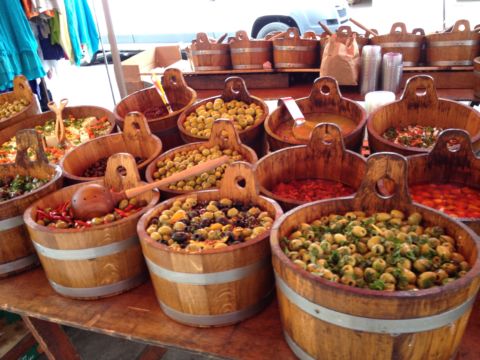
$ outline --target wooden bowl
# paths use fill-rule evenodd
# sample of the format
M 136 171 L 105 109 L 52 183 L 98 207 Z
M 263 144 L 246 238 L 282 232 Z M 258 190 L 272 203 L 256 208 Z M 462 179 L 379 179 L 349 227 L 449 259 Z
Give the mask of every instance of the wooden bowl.
M 258 159 L 256 153 L 250 147 L 243 145 L 231 121 L 226 119 L 217 119 L 214 123 L 209 141 L 198 142 L 187 144 L 168 151 L 164 153 L 150 163 L 146 170 L 145 175 L 148 183 L 154 182 L 153 174 L 156 170 L 156 165 L 157 161 L 161 161 L 167 159 L 173 159 L 177 153 L 184 151 L 191 151 L 199 148 L 203 146 L 210 148 L 218 145 L 222 149 L 230 149 L 238 151 L 238 153 L 242 155 L 247 162 L 254 164 Z M 188 193 L 192 191 L 170 189 L 168 186 L 159 187 L 162 198 L 164 199 Z
M 207 138 L 191 134 L 184 128 L 184 123 L 188 115 L 193 112 L 199 107 L 218 98 L 222 99 L 226 102 L 233 100 L 243 101 L 248 104 L 254 103 L 260 106 L 263 111 L 263 116 L 256 120 L 252 127 L 248 129 L 240 131 L 239 134 L 241 141 L 248 146 L 252 147 L 260 157 L 262 152 L 263 146 L 262 142 L 263 138 L 263 123 L 267 117 L 269 112 L 267 104 L 260 98 L 250 95 L 242 78 L 235 76 L 225 79 L 225 86 L 221 95 L 219 95 L 202 100 L 189 107 L 182 113 L 178 119 L 178 126 L 182 138 L 185 143 L 203 141 L 207 140 Z
M 17 75 L 13 81 L 13 91 L 0 94 L 0 104 L 7 102 L 12 102 L 16 100 L 24 99 L 28 101 L 29 103 L 24 109 L 10 117 L 0 120 L 0 130 L 2 130 L 20 122 L 25 119 L 31 116 L 41 113 L 41 110 L 37 99 L 33 94 L 28 81 L 25 76 L 21 75 Z
M 122 133 L 108 135 L 97 138 L 82 144 L 72 149 L 64 155 L 60 163 L 65 177 L 72 183 L 96 180 L 100 180 L 104 177 L 88 177 L 82 176 L 86 169 L 97 161 L 103 158 L 107 158 L 116 153 L 125 152 L 129 153 L 136 157 L 144 159 L 141 163 L 137 165 L 139 171 L 143 175 L 146 168 L 162 151 L 162 141 L 156 136 L 151 134 L 148 123 L 143 114 L 137 112 L 133 112 L 128 114 L 125 120 L 125 127 Z
M 407 162 L 401 155 L 384 153 L 371 155 L 367 162 L 367 171 L 364 181 L 355 196 L 315 202 L 303 205 L 287 213 L 275 222 L 271 234 L 271 242 L 274 271 L 276 275 L 277 292 L 284 333 L 290 347 L 297 356 L 307 358 L 337 359 L 350 358 L 352 354 L 362 354 L 363 359 L 407 359 L 413 357 L 420 359 L 449 359 L 453 357 L 461 341 L 480 283 L 480 261 L 479 240 L 471 229 L 439 212 L 412 202 L 407 191 Z M 349 211 L 360 210 L 369 213 L 397 209 L 408 213 L 419 212 L 426 223 L 444 227 L 448 234 L 455 237 L 461 252 L 472 267 L 465 276 L 443 286 L 415 291 L 401 291 L 387 292 L 353 287 L 326 280 L 296 266 L 281 249 L 279 242 L 301 223 L 312 221 L 328 214 L 342 214 Z M 397 191 L 390 197 L 380 196 L 376 189 L 377 181 L 386 177 L 394 181 Z
M 358 151 L 362 144 L 364 133 L 364 129 L 366 122 L 366 112 L 359 104 L 342 96 L 337 81 L 330 77 L 322 77 L 315 80 L 309 96 L 296 100 L 297 104 L 304 115 L 315 113 L 328 113 L 343 116 L 352 120 L 356 123 L 355 129 L 343 137 L 346 147 L 351 150 Z M 265 122 L 265 129 L 270 147 L 273 151 L 290 146 L 305 144 L 308 142 L 295 139 L 292 134 L 292 139 L 286 140 L 278 134 L 278 129 L 281 124 L 285 122 L 291 122 L 293 127 L 293 121 L 289 113 L 284 105 L 279 103 L 278 107 L 272 112 Z
M 154 107 L 159 107 L 164 109 L 164 115 L 153 118 L 148 118 L 149 126 L 152 132 L 162 140 L 164 150 L 168 150 L 183 144 L 177 125 L 178 118 L 183 111 L 191 106 L 197 100 L 197 93 L 192 88 L 188 87 L 180 70 L 173 68 L 165 69 L 161 82 L 173 111 L 169 113 L 162 101 L 155 87 L 152 87 L 135 92 L 121 100 L 114 109 L 114 114 L 119 125 L 123 130 L 124 124 L 124 120 L 128 113 L 135 111 L 144 113 Z
M 469 186 L 480 191 L 480 158 L 476 157 L 472 147 L 469 135 L 466 131 L 457 129 L 449 129 L 442 132 L 433 148 L 429 153 L 416 155 L 408 157 L 408 184 L 412 185 L 424 183 L 451 183 Z M 457 218 L 467 225 L 480 235 L 480 218 Z M 449 141 L 454 139 L 457 145 L 453 148 L 449 147 Z
M 282 213 L 281 208 L 274 201 L 259 195 L 256 181 L 250 164 L 243 162 L 235 162 L 227 169 L 220 190 L 206 190 L 176 197 L 163 202 L 142 216 L 137 227 L 144 256 L 148 266 L 156 295 L 162 309 L 166 315 L 183 324 L 202 327 L 227 325 L 239 322 L 259 312 L 270 300 L 273 289 L 273 279 L 270 263 L 270 248 L 268 242 L 268 233 L 252 239 L 246 242 L 221 249 L 207 250 L 197 253 L 190 253 L 184 250 L 174 250 L 163 244 L 153 241 L 146 232 L 150 220 L 172 205 L 174 201 L 192 197 L 202 200 L 218 200 L 226 198 L 245 203 L 252 203 L 269 212 L 272 218 L 278 218 Z M 239 187 L 238 178 L 245 179 L 245 187 Z
M 435 126 L 445 129 L 454 128 L 466 130 L 472 138 L 472 142 L 475 149 L 480 145 L 480 113 L 472 108 L 454 101 L 438 98 L 432 77 L 425 75 L 419 75 L 410 78 L 407 82 L 405 89 L 400 100 L 381 107 L 369 115 L 367 126 L 369 145 L 372 152 L 389 151 L 396 152 L 406 156 L 426 153 L 430 149 L 404 146 L 391 142 L 383 137 L 384 132 L 391 127 L 404 127 L 410 125 Z M 424 90 L 424 95 L 417 94 Z
M 345 184 L 356 190 L 360 185 L 366 170 L 366 161 L 364 157 L 345 148 L 339 127 L 334 124 L 323 123 L 317 125 L 313 131 L 309 144 L 290 147 L 278 150 L 265 156 L 258 161 L 255 167 L 255 171 L 260 187 L 261 193 L 277 201 L 285 211 L 306 203 L 307 201 L 290 199 L 275 194 L 271 191 L 279 182 L 306 179 L 325 179 Z
M 43 179 L 50 177 L 49 181 L 38 189 L 6 201 L 0 202 L 0 278 L 8 276 L 29 269 L 39 263 L 23 221 L 23 212 L 34 202 L 62 187 L 62 173 L 59 166 L 49 165 L 42 146 L 39 134 L 35 130 L 27 129 L 17 132 L 18 150 L 15 163 L 0 165 L 0 178 L 13 177 L 18 174 L 24 176 L 28 175 Z M 28 157 L 28 151 L 29 147 L 36 155 L 36 159 L 32 162 Z
M 24 220 L 47 277 L 53 289 L 61 295 L 71 298 L 86 300 L 102 298 L 119 294 L 139 285 L 146 280 L 146 270 L 136 232 L 136 227 L 139 217 L 155 205 L 159 199 L 158 191 L 148 191 L 137 198 L 148 200 L 148 205 L 140 211 L 126 218 L 107 224 L 80 229 L 54 229 L 37 224 L 35 220 L 37 208 L 55 207 L 71 199 L 75 191 L 86 184 L 95 183 L 103 184 L 115 191 L 120 191 L 142 184 L 132 154 L 119 153 L 112 156 L 109 160 L 105 178 L 101 180 L 73 185 L 46 196 L 32 204 L 24 213 Z M 126 175 L 120 175 L 118 167 L 125 167 Z

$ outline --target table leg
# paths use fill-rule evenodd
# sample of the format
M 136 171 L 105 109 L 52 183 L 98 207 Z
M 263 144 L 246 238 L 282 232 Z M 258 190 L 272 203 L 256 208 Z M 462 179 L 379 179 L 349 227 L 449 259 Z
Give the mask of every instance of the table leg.
M 59 324 L 54 323 L 38 319 L 32 317 L 22 316 L 23 320 L 30 331 L 45 352 L 45 355 L 51 360 L 59 359 L 66 360 L 80 360 L 80 357 L 77 353 L 70 340 Z

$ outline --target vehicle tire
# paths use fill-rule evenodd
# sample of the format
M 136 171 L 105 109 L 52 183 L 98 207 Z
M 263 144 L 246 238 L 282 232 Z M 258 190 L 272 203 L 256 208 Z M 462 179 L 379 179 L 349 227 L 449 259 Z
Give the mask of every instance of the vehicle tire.
M 272 22 L 264 25 L 259 31 L 256 37 L 257 39 L 261 39 L 266 37 L 265 36 L 271 33 L 279 31 L 281 32 L 287 30 L 290 26 L 282 22 Z

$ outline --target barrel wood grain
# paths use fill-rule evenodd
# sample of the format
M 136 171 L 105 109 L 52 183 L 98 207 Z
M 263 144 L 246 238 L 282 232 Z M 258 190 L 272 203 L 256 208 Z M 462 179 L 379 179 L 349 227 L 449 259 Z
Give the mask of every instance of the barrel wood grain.
M 319 67 L 320 61 L 320 48 L 319 50 L 320 41 L 316 39 L 301 37 L 297 28 L 292 27 L 287 29 L 284 36 L 273 39 L 273 51 L 274 67 L 279 69 L 290 68 L 312 68 Z
M 217 43 L 216 41 L 209 39 L 206 33 L 200 32 L 192 42 L 191 45 L 191 57 L 195 71 L 199 71 L 226 70 L 231 69 L 230 49 L 228 44 Z
M 272 40 L 263 40 L 249 39 L 248 34 L 242 30 L 241 31 L 237 31 L 235 37 L 231 38 L 229 42 L 232 63 L 233 69 L 239 70 L 252 69 L 263 69 L 263 64 L 269 61 L 272 66 L 273 63 Z

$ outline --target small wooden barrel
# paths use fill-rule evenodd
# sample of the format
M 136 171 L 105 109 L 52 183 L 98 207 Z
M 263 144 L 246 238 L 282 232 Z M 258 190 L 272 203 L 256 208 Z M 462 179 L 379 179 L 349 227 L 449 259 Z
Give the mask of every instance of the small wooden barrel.
M 254 103 L 260 106 L 263 111 L 263 116 L 256 120 L 252 127 L 239 132 L 240 139 L 244 144 L 253 148 L 259 156 L 263 155 L 264 144 L 263 127 L 263 123 L 267 117 L 269 112 L 267 104 L 261 99 L 250 94 L 243 79 L 241 77 L 233 76 L 225 79 L 225 86 L 221 95 L 219 95 L 202 100 L 189 107 L 182 113 L 178 119 L 178 126 L 182 138 L 185 143 L 203 141 L 207 140 L 207 138 L 192 134 L 185 129 L 184 123 L 188 115 L 193 112 L 199 107 L 209 102 L 214 102 L 215 99 L 220 98 L 227 102 L 233 100 L 243 101 L 248 104 Z
M 73 183 L 96 180 L 101 180 L 104 176 L 94 177 L 86 177 L 83 175 L 86 169 L 99 160 L 103 158 L 107 158 L 114 154 L 122 152 L 129 153 L 144 160 L 137 165 L 139 172 L 143 175 L 146 168 L 162 151 L 162 141 L 156 136 L 151 134 L 148 123 L 143 114 L 136 112 L 132 112 L 127 115 L 125 119 L 125 125 L 122 133 L 108 135 L 97 138 L 82 144 L 66 153 L 60 162 L 65 178 Z
M 403 58 L 403 66 L 416 66 L 420 63 L 422 46 L 425 36 L 423 29 L 415 29 L 412 33 L 408 33 L 406 29 L 406 25 L 402 22 L 393 23 L 389 34 L 376 36 L 371 39 L 372 45 L 378 45 L 382 47 L 382 54 L 390 52 L 401 53 Z
M 38 260 L 27 232 L 23 219 L 23 213 L 27 207 L 40 198 L 62 187 L 62 173 L 60 167 L 49 165 L 41 144 L 41 137 L 35 130 L 27 129 L 17 132 L 18 149 L 15 164 L 0 165 L 0 178 L 13 177 L 18 174 L 33 176 L 42 179 L 51 178 L 46 184 L 33 191 L 6 201 L 0 202 L 0 278 L 8 276 L 28 269 L 38 264 Z M 28 154 L 29 147 L 36 155 L 35 161 L 30 161 Z
M 289 28 L 286 32 L 284 38 L 275 38 L 273 41 L 273 49 L 274 67 L 278 69 L 299 68 L 314 68 L 319 67 L 320 60 L 319 57 L 319 42 L 317 39 L 305 38 L 301 38 L 297 28 Z
M 35 220 L 37 208 L 55 207 L 71 199 L 76 190 L 86 183 L 81 183 L 64 188 L 37 201 L 24 212 L 24 219 L 34 246 L 52 288 L 61 295 L 72 298 L 85 300 L 102 298 L 119 294 L 139 285 L 146 280 L 146 270 L 136 232 L 136 225 L 140 216 L 155 205 L 159 199 L 158 191 L 152 191 L 142 194 L 139 199 L 148 200 L 148 205 L 140 211 L 126 218 L 107 224 L 81 229 L 54 229 L 36 224 Z M 104 180 L 90 182 L 103 184 L 114 191 L 121 191 L 141 184 L 134 158 L 130 154 L 120 153 L 112 156 L 108 162 L 106 175 Z M 126 175 L 121 175 L 118 171 L 120 167 L 125 167 Z
M 173 111 L 169 113 L 166 107 L 163 103 L 155 87 L 140 90 L 126 97 L 116 105 L 114 112 L 117 122 L 122 130 L 124 126 L 124 119 L 128 113 L 135 111 L 142 112 L 147 118 L 149 125 L 151 131 L 162 140 L 164 150 L 168 150 L 183 144 L 177 125 L 177 121 L 181 113 L 195 102 L 197 98 L 197 94 L 192 88 L 188 87 L 181 71 L 173 68 L 165 69 L 161 82 Z M 158 111 L 163 111 L 162 115 L 149 114 L 151 109 L 161 109 Z
M 218 145 L 221 150 L 226 149 L 230 149 L 235 150 L 244 157 L 245 161 L 252 164 L 256 163 L 258 158 L 254 150 L 242 143 L 231 121 L 226 119 L 216 119 L 212 128 L 212 133 L 208 141 L 190 143 L 170 150 L 164 153 L 152 161 L 145 171 L 145 176 L 148 182 L 150 183 L 155 181 L 153 174 L 156 170 L 156 162 L 170 159 L 174 159 L 176 154 L 185 151 L 192 151 L 203 146 L 210 148 Z M 191 191 L 177 190 L 171 189 L 167 186 L 162 186 L 157 188 L 159 189 L 163 200 L 172 197 L 188 193 Z
M 455 66 L 472 65 L 474 58 L 480 53 L 480 33 L 470 30 L 470 25 L 468 20 L 457 20 L 452 30 L 453 31 L 426 35 L 426 55 L 427 65 L 434 66 Z M 463 26 L 463 30 L 459 29 Z
M 248 35 L 244 30 L 236 32 L 236 36 L 229 41 L 232 65 L 234 70 L 242 70 L 263 69 L 263 64 L 267 62 L 273 63 L 272 41 L 266 40 L 259 40 L 249 39 Z
M 24 109 L 11 116 L 3 118 L 0 113 L 0 130 L 1 130 L 18 123 L 31 116 L 41 113 L 41 110 L 37 99 L 33 94 L 27 79 L 22 75 L 17 75 L 13 81 L 13 91 L 1 94 L 0 95 L 0 104 L 7 102 L 11 103 L 16 100 L 25 99 L 28 103 Z
M 216 43 L 208 38 L 207 34 L 200 32 L 192 42 L 191 47 L 191 55 L 195 71 L 215 71 L 231 69 L 230 49 L 229 44 Z
M 343 137 L 346 148 L 356 151 L 360 149 L 363 139 L 366 120 L 366 112 L 359 104 L 342 96 L 337 81 L 330 77 L 316 78 L 309 96 L 296 100 L 297 104 L 304 115 L 319 113 L 328 113 L 343 116 L 354 121 L 357 125 L 353 131 Z M 303 144 L 307 143 L 292 137 L 287 140 L 280 136 L 278 132 L 280 126 L 285 122 L 291 122 L 293 128 L 294 123 L 288 111 L 284 105 L 279 102 L 279 106 L 268 116 L 265 122 L 265 129 L 270 149 L 273 151 L 289 146 Z
M 306 179 L 323 179 L 330 180 L 347 185 L 356 190 L 359 186 L 365 174 L 366 166 L 366 161 L 364 157 L 345 148 L 340 130 L 337 125 L 325 123 L 316 126 L 312 133 L 310 141 L 307 145 L 302 145 L 281 149 L 267 155 L 259 160 L 256 165 L 255 171 L 260 187 L 261 193 L 277 201 L 285 211 L 306 203 L 306 201 L 289 199 L 275 194 L 271 191 L 279 182 Z
M 395 152 L 405 155 L 412 155 L 426 153 L 430 149 L 405 146 L 391 142 L 383 137 L 384 132 L 391 127 L 405 127 L 409 125 L 435 126 L 443 129 L 456 128 L 466 130 L 471 137 L 475 148 L 480 142 L 480 114 L 470 107 L 454 101 L 438 98 L 432 77 L 425 75 L 419 75 L 410 78 L 407 82 L 405 89 L 400 100 L 381 107 L 370 114 L 367 123 L 369 145 L 372 152 L 387 151 Z M 418 94 L 423 91 L 423 95 Z
M 474 95 L 476 98 L 480 98 L 480 57 L 476 57 L 474 60 Z
M 480 190 L 480 158 L 476 157 L 475 153 L 473 150 L 469 135 L 466 131 L 457 129 L 450 129 L 442 132 L 432 150 L 428 153 L 408 157 L 408 184 L 412 185 L 424 183 L 453 183 L 468 186 Z M 480 235 L 480 218 L 459 218 L 458 220 L 463 222 Z M 449 148 L 449 141 L 453 139 L 455 143 L 454 148 Z
M 480 283 L 480 263 L 478 238 L 467 226 L 429 208 L 412 203 L 407 190 L 406 159 L 398 154 L 376 154 L 368 157 L 366 177 L 355 196 L 315 202 L 301 206 L 287 213 L 275 222 L 271 234 L 271 241 L 274 271 L 276 277 L 277 293 L 285 338 L 293 352 L 301 359 L 349 359 L 354 354 L 362 354 L 361 359 L 449 359 L 454 358 L 464 332 Z M 471 267 L 465 276 L 443 286 L 415 291 L 397 291 L 389 292 L 353 287 L 330 281 L 301 269 L 289 259 L 280 246 L 281 239 L 289 234 L 301 223 L 309 223 L 323 216 L 357 210 L 370 213 L 397 209 L 408 213 L 419 212 L 426 223 L 438 225 L 446 229 L 447 233 L 457 239 L 458 246 Z M 379 197 L 376 187 L 377 181 L 386 176 L 395 182 L 397 191 L 390 197 Z
M 201 191 L 173 198 L 163 202 L 143 216 L 138 223 L 137 229 L 156 295 L 162 309 L 166 315 L 181 323 L 198 327 L 221 326 L 237 323 L 260 312 L 270 300 L 273 290 L 273 280 L 270 262 L 270 248 L 267 233 L 243 243 L 216 250 L 206 250 L 196 253 L 190 253 L 184 250 L 173 250 L 165 245 L 152 240 L 146 232 L 149 221 L 164 210 L 170 208 L 175 200 L 181 200 L 191 196 L 201 201 L 219 200 L 224 197 L 245 203 L 253 203 L 270 214 L 276 220 L 282 213 L 280 206 L 272 200 L 259 195 L 257 183 L 250 165 L 244 162 L 236 162 L 227 169 L 220 189 Z M 245 180 L 245 187 L 238 186 L 239 178 Z

